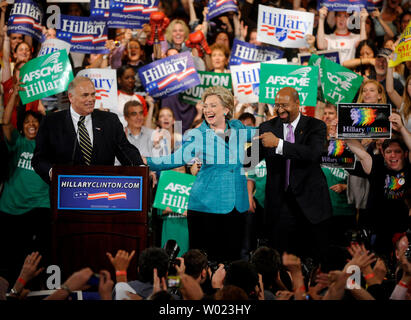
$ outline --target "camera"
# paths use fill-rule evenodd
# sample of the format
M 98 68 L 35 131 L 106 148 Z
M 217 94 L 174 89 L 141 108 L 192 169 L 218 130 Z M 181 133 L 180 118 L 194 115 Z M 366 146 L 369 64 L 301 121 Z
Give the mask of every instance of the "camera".
M 168 275 L 171 276 L 175 276 L 177 273 L 175 266 L 180 266 L 180 260 L 176 259 L 180 251 L 180 249 L 175 239 L 170 239 L 165 243 L 164 247 L 164 251 L 165 250 L 169 258 L 168 267 Z
M 408 247 L 405 252 L 405 255 L 408 261 L 411 262 L 411 229 L 409 229 L 406 231 L 406 235 L 408 240 Z
M 349 243 L 349 244 L 354 243 L 363 243 L 366 247 L 370 247 L 371 245 L 371 231 L 366 229 L 360 229 L 358 230 L 350 230 L 345 233 L 347 239 Z

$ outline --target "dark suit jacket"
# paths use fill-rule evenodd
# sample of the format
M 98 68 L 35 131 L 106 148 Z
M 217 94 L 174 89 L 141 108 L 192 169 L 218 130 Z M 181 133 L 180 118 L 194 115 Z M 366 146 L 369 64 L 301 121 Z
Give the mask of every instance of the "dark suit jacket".
M 58 164 L 71 164 L 78 165 L 84 163 L 73 123 L 69 109 L 47 115 L 43 120 L 40 126 L 36 139 L 36 146 L 32 161 L 32 165 L 35 171 L 48 183 L 50 182 L 49 171 L 52 166 Z M 121 124 L 118 118 L 115 114 L 98 110 L 94 110 L 92 114 L 93 140 L 93 150 L 92 154 L 91 165 L 114 165 L 115 158 L 116 156 L 123 165 L 142 165 L 143 161 L 137 148 L 128 142 Z
M 260 157 L 264 157 L 266 161 L 267 173 L 265 207 L 268 214 L 278 215 L 285 193 L 285 159 L 291 159 L 290 172 L 290 183 L 289 188 L 303 213 L 311 223 L 316 224 L 329 218 L 332 216 L 332 208 L 326 179 L 321 169 L 320 164 L 321 157 L 326 139 L 326 127 L 325 123 L 317 119 L 301 115 L 300 119 L 294 133 L 295 137 L 295 143 L 290 143 L 284 140 L 283 149 L 283 155 L 276 154 L 276 148 L 264 148 L 260 141 Z M 283 123 L 278 117 L 260 124 L 260 134 L 267 132 L 271 132 L 283 140 Z

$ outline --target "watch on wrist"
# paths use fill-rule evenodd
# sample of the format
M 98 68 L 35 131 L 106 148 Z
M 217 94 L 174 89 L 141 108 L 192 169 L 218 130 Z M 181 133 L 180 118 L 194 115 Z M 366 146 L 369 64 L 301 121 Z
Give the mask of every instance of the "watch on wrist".
M 69 295 L 70 293 L 71 295 L 72 291 L 66 284 L 62 284 L 60 288 L 61 289 L 62 289 L 68 292 Z
M 17 296 L 19 296 L 20 295 L 18 291 L 13 287 L 10 291 L 11 294 Z

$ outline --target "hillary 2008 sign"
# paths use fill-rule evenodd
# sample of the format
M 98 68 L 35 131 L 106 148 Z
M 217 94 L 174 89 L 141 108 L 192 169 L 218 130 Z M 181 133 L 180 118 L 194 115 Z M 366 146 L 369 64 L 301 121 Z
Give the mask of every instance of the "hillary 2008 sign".
M 142 177 L 108 176 L 69 175 L 58 175 L 58 209 L 65 210 L 97 210 L 142 211 Z
M 261 5 L 259 5 L 258 19 L 257 40 L 266 43 L 272 44 L 278 46 L 292 48 L 306 47 L 307 43 L 305 39 L 305 35 L 312 34 L 314 21 L 314 15 L 313 13 L 290 10 L 279 9 Z
M 160 98 L 165 96 L 174 95 L 197 85 L 200 84 L 200 80 L 195 68 L 193 60 L 190 52 L 184 52 L 154 62 L 148 65 L 142 67 L 138 70 L 140 78 L 148 94 L 154 98 Z

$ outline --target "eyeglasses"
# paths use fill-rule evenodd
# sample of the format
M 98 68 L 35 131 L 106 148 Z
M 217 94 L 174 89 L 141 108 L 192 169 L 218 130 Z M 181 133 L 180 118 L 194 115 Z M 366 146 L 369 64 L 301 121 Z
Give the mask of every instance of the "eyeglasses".
M 285 104 L 281 104 L 277 103 L 275 105 L 274 103 L 274 108 L 278 109 L 281 108 L 285 109 L 289 107 L 290 105 L 289 103 Z

